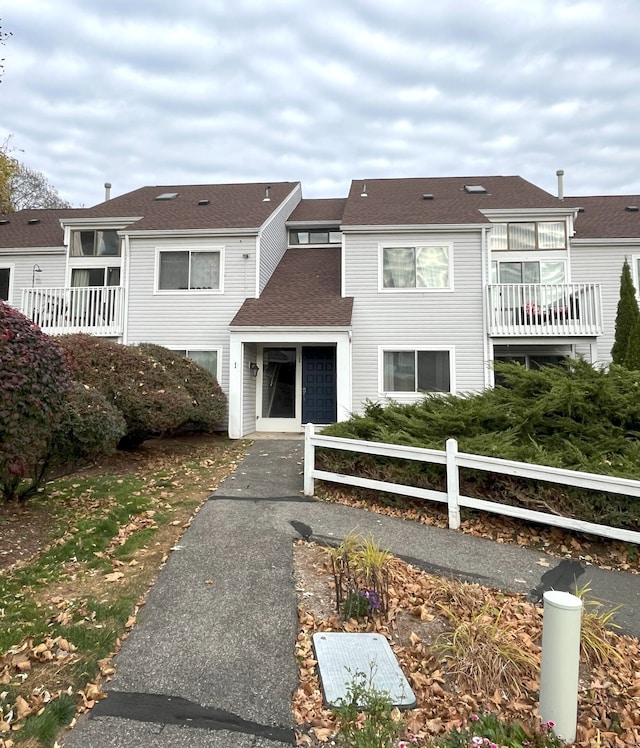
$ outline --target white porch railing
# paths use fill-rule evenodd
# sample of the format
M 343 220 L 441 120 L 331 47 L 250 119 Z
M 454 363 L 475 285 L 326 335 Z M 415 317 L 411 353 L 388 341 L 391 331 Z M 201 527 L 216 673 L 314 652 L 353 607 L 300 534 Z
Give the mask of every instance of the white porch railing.
M 489 336 L 597 336 L 603 333 L 601 294 L 600 285 L 591 283 L 571 283 L 567 284 L 494 284 L 487 286 L 487 300 Z
M 459 468 L 467 468 L 534 479 L 570 486 L 640 498 L 640 481 L 562 469 L 458 452 L 456 439 L 447 440 L 445 451 L 326 436 L 316 433 L 314 424 L 307 424 L 305 432 L 304 479 L 304 494 L 310 496 L 314 495 L 314 479 L 362 487 L 447 504 L 450 529 L 458 529 L 460 525 L 460 507 L 470 508 L 636 544 L 640 544 L 640 532 L 612 527 L 460 495 L 459 490 Z M 319 470 L 315 468 L 315 447 L 377 455 L 445 465 L 447 478 L 446 492 Z
M 21 312 L 31 319 L 47 334 L 89 333 L 100 336 L 117 336 L 123 334 L 124 304 L 124 288 L 115 286 L 92 287 L 36 288 L 23 289 Z

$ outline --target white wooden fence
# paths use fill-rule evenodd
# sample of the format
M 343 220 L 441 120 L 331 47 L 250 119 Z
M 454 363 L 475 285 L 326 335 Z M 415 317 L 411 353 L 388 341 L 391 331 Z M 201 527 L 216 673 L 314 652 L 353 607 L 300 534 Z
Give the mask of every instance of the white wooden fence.
M 367 488 L 447 504 L 450 529 L 458 529 L 460 525 L 460 507 L 476 509 L 632 543 L 640 544 L 640 532 L 617 528 L 460 495 L 459 490 L 459 468 L 467 468 L 533 479 L 570 486 L 640 498 L 640 481 L 550 467 L 458 452 L 456 439 L 447 440 L 445 451 L 326 436 L 316 432 L 313 424 L 307 424 L 305 429 L 304 494 L 310 496 L 314 495 L 314 479 Z M 315 468 L 315 451 L 316 447 L 369 454 L 446 465 L 447 487 L 446 492 L 329 472 Z

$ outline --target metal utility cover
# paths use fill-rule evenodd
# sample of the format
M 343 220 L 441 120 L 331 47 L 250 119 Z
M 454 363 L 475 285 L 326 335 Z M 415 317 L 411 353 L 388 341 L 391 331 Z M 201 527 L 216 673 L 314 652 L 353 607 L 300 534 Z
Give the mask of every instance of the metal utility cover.
M 327 633 L 321 632 L 313 635 L 312 640 L 325 702 L 330 707 L 339 706 L 341 701 L 347 698 L 347 688 L 354 680 L 355 675 L 362 672 L 366 678 L 366 683 L 378 692 L 386 693 L 393 705 L 403 709 L 413 708 L 416 704 L 416 698 L 386 638 L 380 634 L 366 633 Z

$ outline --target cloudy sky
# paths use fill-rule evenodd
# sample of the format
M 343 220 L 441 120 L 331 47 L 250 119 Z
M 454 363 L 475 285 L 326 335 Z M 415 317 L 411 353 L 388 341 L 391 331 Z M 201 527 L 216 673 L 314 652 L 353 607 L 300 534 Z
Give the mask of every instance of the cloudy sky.
M 44 174 L 71 204 L 90 206 L 102 200 L 104 181 L 112 181 L 114 195 L 145 185 L 218 182 L 302 180 L 304 197 L 345 196 L 350 180 L 380 177 L 518 174 L 555 193 L 557 168 L 564 168 L 566 194 L 640 193 L 640 0 L 235 0 L 2 0 L 0 25 L 12 35 L 0 51 L 6 62 L 0 90 L 0 140 L 9 135 L 19 159 Z

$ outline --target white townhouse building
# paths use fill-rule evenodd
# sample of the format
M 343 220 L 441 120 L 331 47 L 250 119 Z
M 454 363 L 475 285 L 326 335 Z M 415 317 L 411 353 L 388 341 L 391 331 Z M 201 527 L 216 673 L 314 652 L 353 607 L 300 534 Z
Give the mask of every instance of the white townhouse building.
M 493 359 L 518 361 L 529 367 L 556 362 L 564 356 L 581 356 L 594 363 L 609 361 L 623 260 L 628 257 L 638 287 L 640 271 L 640 196 L 564 197 L 554 196 L 517 176 L 464 177 L 356 180 L 346 198 L 303 200 L 300 182 L 145 187 L 84 209 L 22 211 L 0 217 L 0 298 L 24 312 L 50 335 L 81 332 L 104 336 L 124 344 L 153 342 L 185 353 L 214 372 L 229 399 L 228 431 L 236 439 L 257 431 L 301 431 L 306 422 L 329 423 L 359 411 L 365 401 L 413 401 L 426 392 L 473 392 L 494 385 Z

